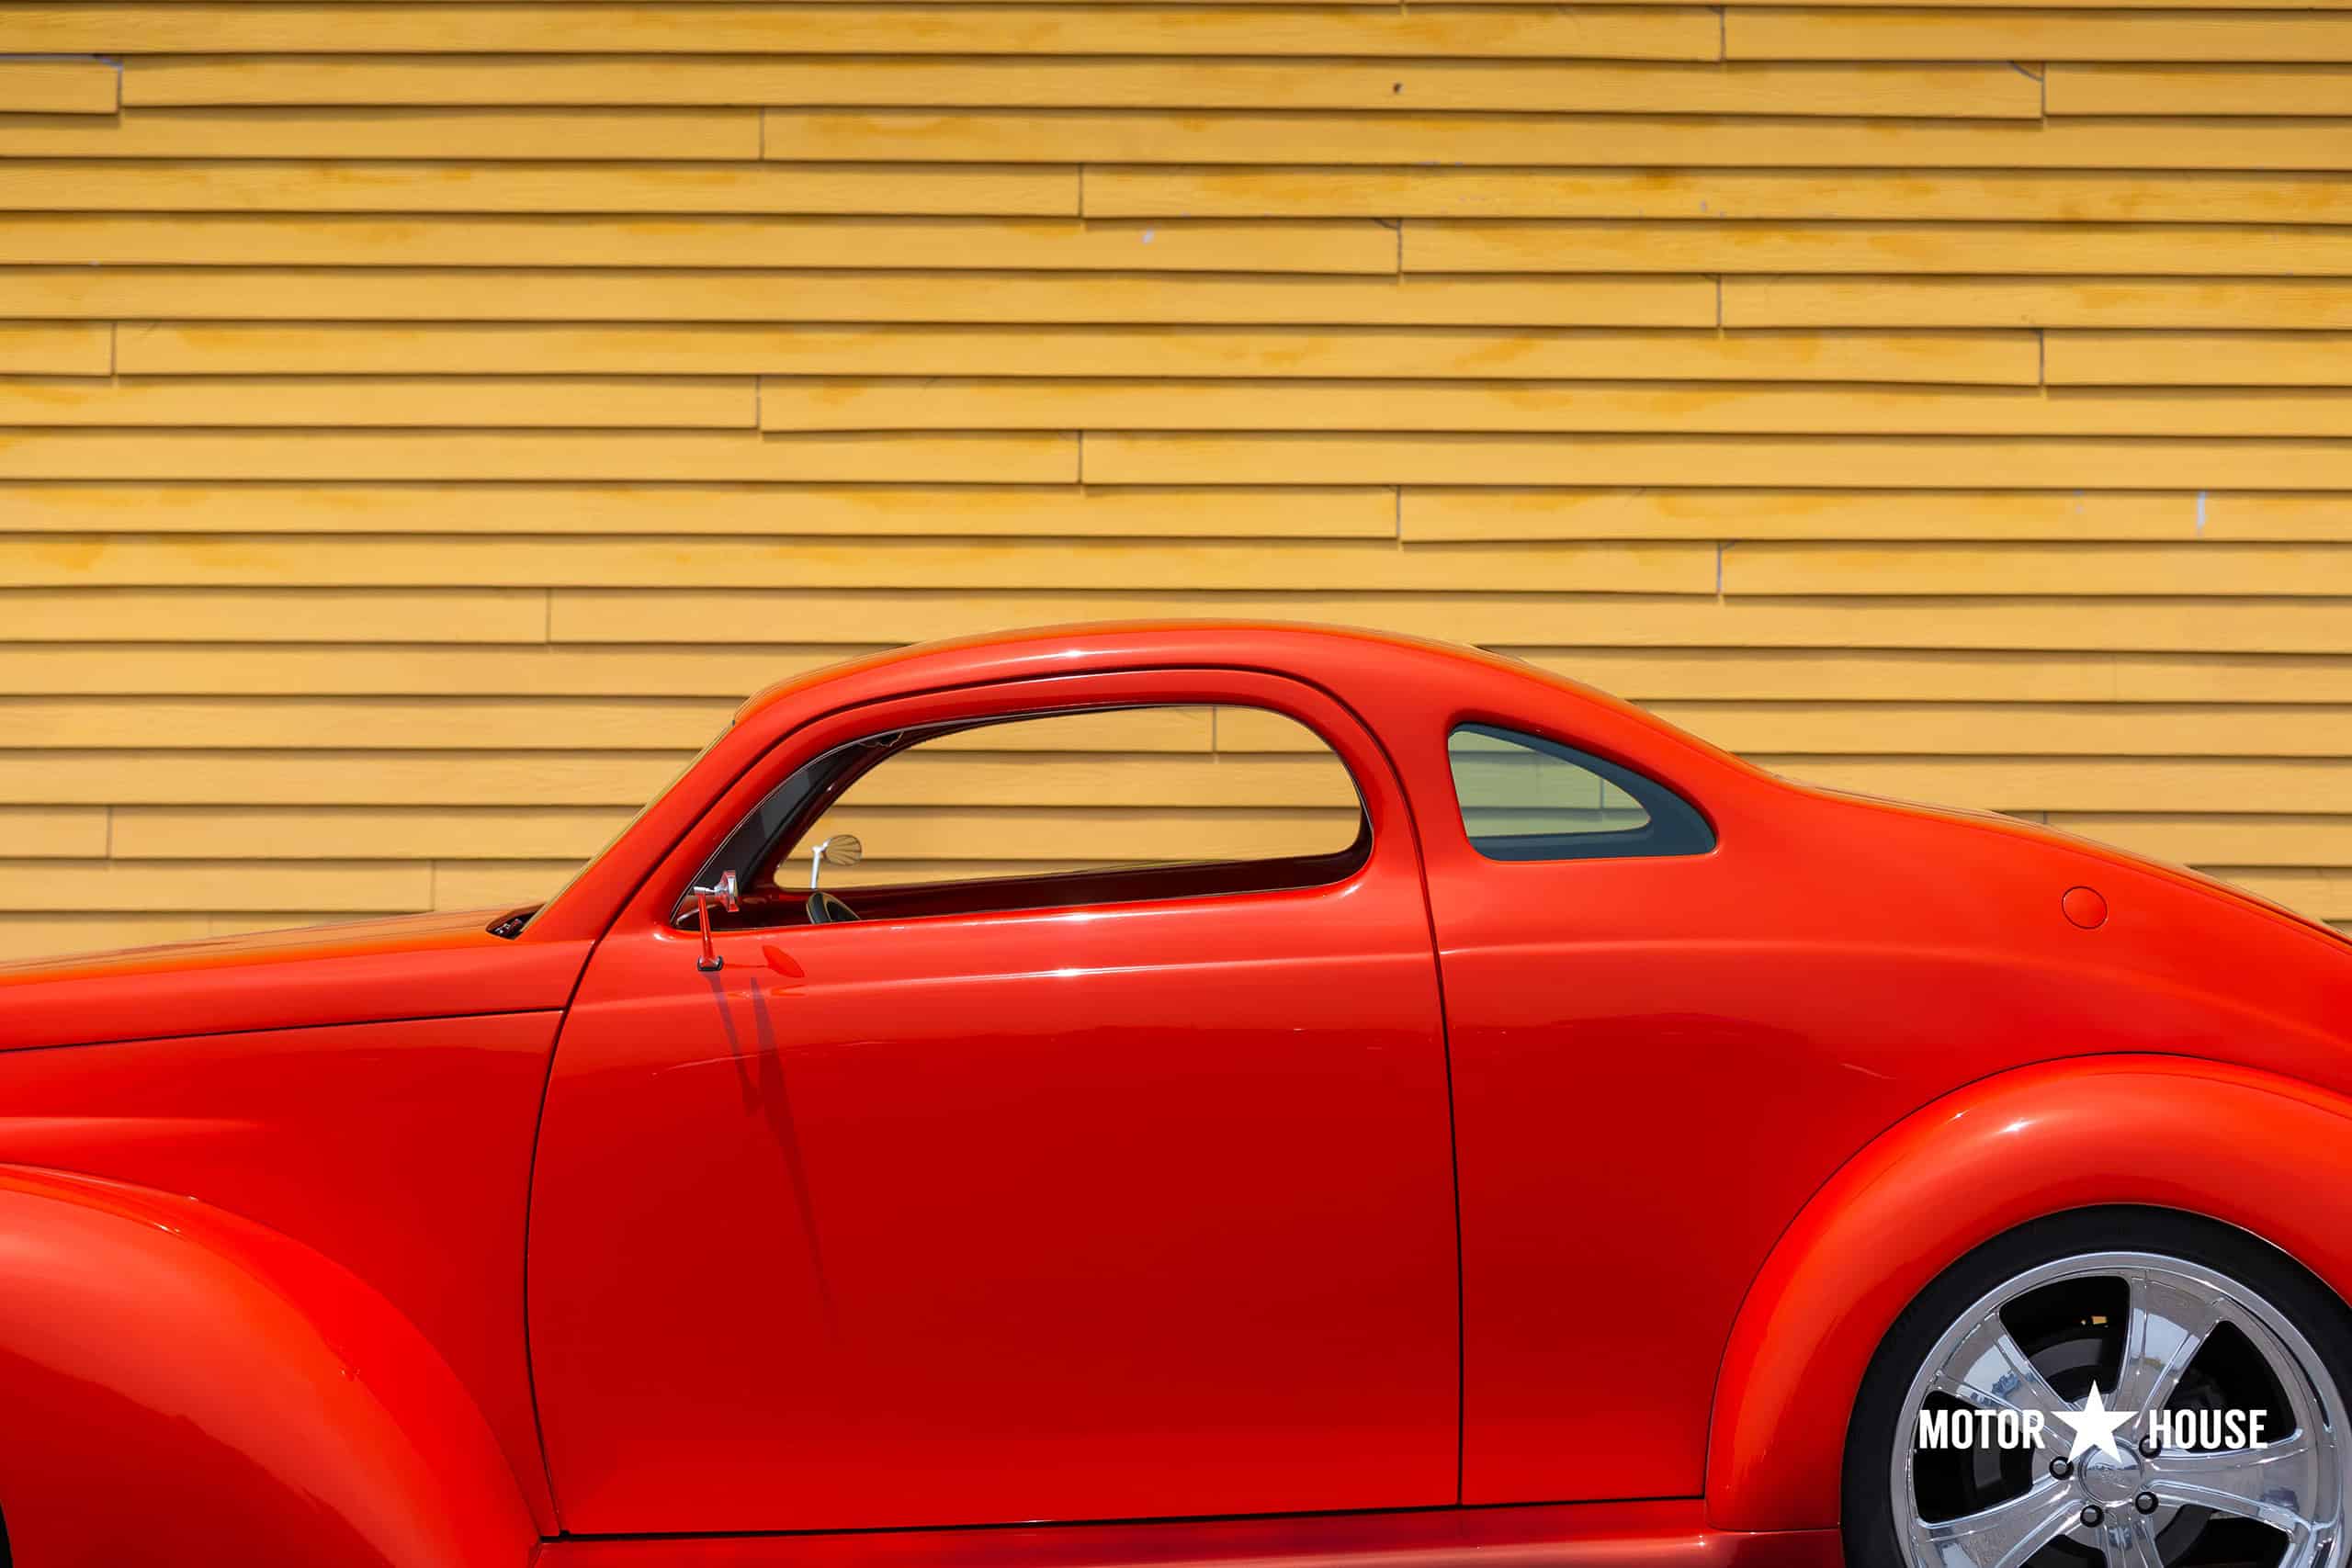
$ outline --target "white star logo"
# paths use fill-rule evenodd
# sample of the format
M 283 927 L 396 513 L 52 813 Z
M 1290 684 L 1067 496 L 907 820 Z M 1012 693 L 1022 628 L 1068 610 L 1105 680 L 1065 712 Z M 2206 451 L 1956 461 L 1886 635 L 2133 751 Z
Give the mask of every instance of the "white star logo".
M 2129 1408 L 2110 1411 L 2105 1406 L 2101 1392 L 2095 1382 L 2083 1409 L 2075 1412 L 2052 1411 L 2052 1417 L 2069 1426 L 2074 1435 L 2067 1457 L 2070 1461 L 2078 1460 L 2088 1450 L 2096 1446 L 2109 1459 L 2121 1459 L 2115 1435 L 2118 1427 L 2139 1414 Z

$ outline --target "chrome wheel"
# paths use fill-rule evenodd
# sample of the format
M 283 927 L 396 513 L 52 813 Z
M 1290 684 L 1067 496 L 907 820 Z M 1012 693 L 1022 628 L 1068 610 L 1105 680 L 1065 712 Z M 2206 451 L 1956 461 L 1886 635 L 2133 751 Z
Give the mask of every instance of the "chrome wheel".
M 2334 1378 L 2303 1334 L 2256 1292 L 2204 1265 L 2151 1252 L 2114 1251 L 2067 1258 L 2025 1270 L 1983 1296 L 1941 1336 L 1911 1380 L 1888 1469 L 1895 1532 L 1913 1568 L 2333 1568 L 2341 1549 L 2346 1458 L 2343 1407 Z M 1951 1443 L 1956 1428 L 1983 1440 Z

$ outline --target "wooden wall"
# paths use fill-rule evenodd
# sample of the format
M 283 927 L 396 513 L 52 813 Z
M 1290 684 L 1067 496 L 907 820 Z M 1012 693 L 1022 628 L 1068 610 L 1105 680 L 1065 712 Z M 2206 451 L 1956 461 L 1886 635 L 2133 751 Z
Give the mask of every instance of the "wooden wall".
M 526 899 L 558 884 L 759 684 L 852 650 L 943 634 L 1086 616 L 1231 612 L 1363 623 L 1482 642 L 1581 675 L 1797 776 L 2026 814 L 2210 868 L 2324 917 L 2352 920 L 2352 11 L 2345 8 L 1730 6 L 548 3 L 160 0 L 0 5 L 0 953 L 147 941 L 345 915 Z M 1247 839 L 1236 769 L 1205 768 L 1198 808 Z

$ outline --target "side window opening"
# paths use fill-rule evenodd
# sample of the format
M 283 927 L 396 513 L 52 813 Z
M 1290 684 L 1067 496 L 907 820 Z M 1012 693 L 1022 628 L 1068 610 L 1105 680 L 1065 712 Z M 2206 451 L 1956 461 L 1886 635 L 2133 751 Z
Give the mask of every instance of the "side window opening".
M 1601 758 L 1538 736 L 1486 725 L 1458 725 L 1448 736 L 1448 759 L 1466 836 L 1478 853 L 1499 861 L 1544 861 L 1688 855 L 1708 852 L 1717 842 L 1712 827 L 1692 805 L 1657 781 Z
M 1370 856 L 1369 819 L 1348 768 L 1315 732 L 1273 711 L 1225 706 L 1148 706 L 1048 714 L 868 737 L 806 763 L 746 818 L 696 880 L 706 886 L 723 869 L 739 872 L 742 910 L 715 923 L 736 927 L 807 924 L 811 851 L 831 837 L 854 834 L 864 849 L 857 864 L 823 870 L 820 886 L 861 920 L 1061 908 L 1311 887 L 1345 879 Z M 691 924 L 692 900 L 684 901 L 678 918 Z

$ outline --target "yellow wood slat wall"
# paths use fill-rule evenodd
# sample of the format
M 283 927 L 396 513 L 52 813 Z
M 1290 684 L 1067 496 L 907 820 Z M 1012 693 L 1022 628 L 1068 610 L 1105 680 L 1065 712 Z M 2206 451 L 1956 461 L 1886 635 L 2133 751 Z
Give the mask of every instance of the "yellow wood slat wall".
M 1589 679 L 1792 775 L 2008 811 L 2201 866 L 2352 928 L 2352 6 L 2201 0 L 1382 5 L 632 0 L 73 0 L 0 6 L 0 956 L 187 937 L 355 914 L 525 901 L 556 885 L 757 685 L 844 655 L 927 637 L 1095 615 L 1244 614 L 1365 623 L 1486 644 Z M 881 878 L 1272 847 L 1344 817 L 1294 742 L 1240 716 L 1074 729 L 1057 751 L 951 746 L 852 814 Z

